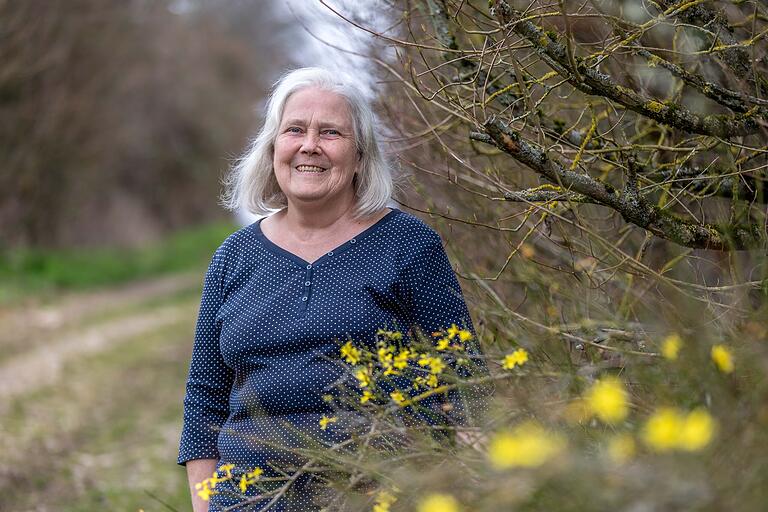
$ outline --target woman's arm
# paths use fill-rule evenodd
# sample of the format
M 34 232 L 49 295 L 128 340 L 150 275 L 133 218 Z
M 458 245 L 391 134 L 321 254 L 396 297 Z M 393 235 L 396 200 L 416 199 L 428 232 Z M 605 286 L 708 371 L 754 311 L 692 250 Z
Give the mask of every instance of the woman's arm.
M 444 331 L 454 324 L 471 332 L 475 338 L 465 344 L 465 351 L 462 355 L 468 363 L 457 367 L 455 354 L 446 354 L 446 358 L 460 379 L 474 379 L 488 376 L 489 372 L 476 335 L 460 286 L 443 247 L 439 235 L 433 233 L 430 243 L 416 253 L 406 269 L 406 278 L 409 288 L 406 292 L 408 310 L 412 318 L 412 324 L 417 327 L 429 338 L 432 332 Z M 490 398 L 494 390 L 494 385 L 490 382 L 482 385 L 463 385 L 461 390 L 452 388 L 447 394 L 447 400 L 454 408 L 447 413 L 451 422 L 460 427 L 469 427 L 475 423 L 476 416 L 484 414 L 490 405 Z
M 207 478 L 210 478 L 214 472 L 218 461 L 215 459 L 194 459 L 186 462 L 187 473 L 191 495 L 193 510 L 195 512 L 208 512 L 208 502 L 202 499 L 197 493 L 196 484 Z

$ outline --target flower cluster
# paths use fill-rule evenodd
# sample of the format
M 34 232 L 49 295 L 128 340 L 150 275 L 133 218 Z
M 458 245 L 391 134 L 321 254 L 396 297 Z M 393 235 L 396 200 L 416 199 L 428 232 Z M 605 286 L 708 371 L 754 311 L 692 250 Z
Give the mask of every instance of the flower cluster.
M 604 423 L 614 425 L 623 421 L 629 415 L 629 396 L 623 381 L 616 377 L 608 376 L 597 380 L 587 389 L 583 396 L 571 402 L 565 412 L 566 419 L 572 423 L 581 423 L 595 417 Z
M 341 346 L 340 353 L 342 359 L 347 363 L 354 366 L 353 373 L 361 392 L 360 403 L 365 404 L 381 396 L 375 392 L 380 378 L 409 374 L 413 376 L 411 380 L 413 389 L 417 391 L 422 389 L 426 392 L 433 392 L 440 387 L 440 376 L 448 366 L 448 361 L 453 354 L 462 353 L 466 350 L 465 343 L 473 338 L 472 333 L 453 324 L 445 331 L 433 333 L 434 343 L 434 353 L 420 352 L 412 347 L 402 347 L 403 336 L 402 332 L 379 329 L 376 334 L 377 338 L 375 351 L 358 348 L 351 340 Z M 414 401 L 406 396 L 401 389 L 389 393 L 387 398 L 403 408 Z M 460 365 L 466 360 L 459 357 L 456 361 Z M 328 424 L 329 420 L 321 424 L 321 429 Z
M 724 373 L 732 373 L 735 367 L 732 353 L 728 347 L 722 344 L 715 344 L 711 350 L 711 358 L 719 370 Z
M 584 397 L 584 402 L 589 412 L 605 423 L 614 424 L 623 421 L 627 416 L 629 411 L 628 398 L 628 394 L 622 380 L 615 377 L 606 377 L 597 381 L 589 388 Z
M 219 492 L 216 488 L 218 484 L 229 481 L 233 479 L 233 469 L 236 467 L 232 464 L 224 464 L 218 470 L 213 473 L 212 477 L 204 479 L 204 480 L 195 484 L 198 496 L 205 501 L 209 501 L 211 496 Z M 251 471 L 247 472 L 242 475 L 239 483 L 239 487 L 242 493 L 245 493 L 248 487 L 255 484 L 258 480 L 263 471 L 262 469 L 257 467 Z
M 664 357 L 669 360 L 677 360 L 679 352 L 682 346 L 682 340 L 678 334 L 671 334 L 664 339 L 661 345 L 661 352 Z
M 425 497 L 418 505 L 418 512 L 459 512 L 460 509 L 457 500 L 452 496 L 448 494 L 434 493 Z
M 397 499 L 395 495 L 387 491 L 383 490 L 377 494 L 372 512 L 390 512 L 391 505 L 395 503 Z
M 529 359 L 529 355 L 527 351 L 523 348 L 519 348 L 512 353 L 506 355 L 502 363 L 502 366 L 504 369 L 511 370 L 516 366 L 521 366 L 526 363 Z
M 491 463 L 496 469 L 504 469 L 518 467 L 528 468 L 540 466 L 557 455 L 563 450 L 565 443 L 562 437 L 545 429 L 537 423 L 525 422 L 511 430 L 499 432 L 491 439 L 488 450 L 488 456 Z
M 691 452 L 701 450 L 709 444 L 714 436 L 716 428 L 716 422 L 705 409 L 699 408 L 687 413 L 679 409 L 670 407 L 663 407 L 654 412 L 645 423 L 642 433 L 643 441 L 652 449 L 659 452 L 666 452 L 676 450 Z
M 217 493 L 216 487 L 219 483 L 227 481 L 232 479 L 232 471 L 234 468 L 234 464 L 226 464 L 221 466 L 218 471 L 214 471 L 211 477 L 195 484 L 195 488 L 199 497 L 205 501 L 208 501 L 212 495 Z M 223 472 L 223 474 L 219 474 L 219 470 Z

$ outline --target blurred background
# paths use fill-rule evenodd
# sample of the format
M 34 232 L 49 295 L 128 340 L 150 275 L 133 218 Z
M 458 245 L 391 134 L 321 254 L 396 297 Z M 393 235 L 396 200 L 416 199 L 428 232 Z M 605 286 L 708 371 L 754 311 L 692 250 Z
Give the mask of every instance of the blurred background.
M 220 181 L 260 125 L 264 101 L 273 83 L 286 71 L 301 66 L 322 65 L 354 76 L 373 95 L 374 79 L 364 55 L 382 51 L 370 35 L 354 29 L 316 1 L 191 0 L 0 0 L 0 154 L 0 454 L 0 510 L 156 510 L 159 505 L 145 490 L 183 510 L 189 505 L 183 468 L 175 466 L 183 390 L 202 275 L 213 252 L 228 234 L 252 220 L 247 214 L 234 216 L 219 207 Z M 334 2 L 349 16 L 374 26 L 388 21 L 388 11 L 374 2 Z
M 254 219 L 245 214 L 231 215 L 218 206 L 222 178 L 258 128 L 269 87 L 288 69 L 319 64 L 352 75 L 368 91 L 381 118 L 386 146 L 398 175 L 397 206 L 419 216 L 440 232 L 463 288 L 497 386 L 494 407 L 482 429 L 493 442 L 480 451 L 416 443 L 396 462 L 371 456 L 354 469 L 400 497 L 391 509 L 436 512 L 518 510 L 763 510 L 768 477 L 768 261 L 765 243 L 768 152 L 764 117 L 753 133 L 733 137 L 689 132 L 660 121 L 646 107 L 713 114 L 754 113 L 767 104 L 768 13 L 763 2 L 745 1 L 678 2 L 509 0 L 545 30 L 538 41 L 515 35 L 485 0 L 0 0 L 0 503 L 0 511 L 188 510 L 186 474 L 176 463 L 184 391 L 203 274 L 213 252 L 230 233 Z M 615 190 L 625 190 L 629 157 L 642 162 L 640 191 L 648 202 L 685 219 L 749 224 L 754 244 L 741 250 L 711 250 L 652 235 L 609 207 L 564 194 L 491 141 L 484 129 L 489 119 L 503 119 L 528 143 L 544 147 L 552 159 Z M 602 94 L 573 87 L 543 59 L 539 45 L 566 40 L 574 59 L 599 56 L 599 69 L 626 90 L 659 100 L 630 108 Z M 654 445 L 643 439 L 657 412 L 673 408 L 671 431 L 681 431 L 688 411 L 706 410 L 694 449 Z M 583 399 L 607 375 L 622 382 L 607 401 L 622 412 L 618 421 L 605 421 L 584 410 Z M 705 95 L 707 88 L 683 73 L 671 73 L 661 58 L 731 90 L 729 108 Z M 549 454 L 520 469 L 521 436 Z M 373 492 L 357 497 L 356 510 L 390 510 Z M 434 492 L 436 508 L 417 508 Z M 514 427 L 531 421 L 538 426 L 521 434 Z M 525 350 L 528 361 L 506 359 Z

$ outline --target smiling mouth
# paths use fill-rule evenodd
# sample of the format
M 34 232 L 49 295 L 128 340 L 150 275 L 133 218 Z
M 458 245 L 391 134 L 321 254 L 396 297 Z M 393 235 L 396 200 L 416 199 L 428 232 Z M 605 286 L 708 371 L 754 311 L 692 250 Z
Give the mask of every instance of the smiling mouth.
M 307 173 L 321 173 L 327 170 L 323 168 L 318 166 L 306 165 L 300 165 L 295 167 L 298 172 Z

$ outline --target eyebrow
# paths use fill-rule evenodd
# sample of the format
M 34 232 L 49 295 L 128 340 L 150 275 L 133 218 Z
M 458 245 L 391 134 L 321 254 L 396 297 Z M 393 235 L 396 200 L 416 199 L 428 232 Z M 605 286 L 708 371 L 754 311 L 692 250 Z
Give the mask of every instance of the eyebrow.
M 333 122 L 323 122 L 319 124 L 319 128 L 333 128 L 337 129 L 341 131 L 347 131 L 352 132 L 352 126 L 346 126 L 342 124 L 338 124 Z M 280 126 L 292 125 L 296 125 L 303 126 L 306 124 L 305 120 L 295 118 L 293 119 L 286 119 L 281 122 Z

